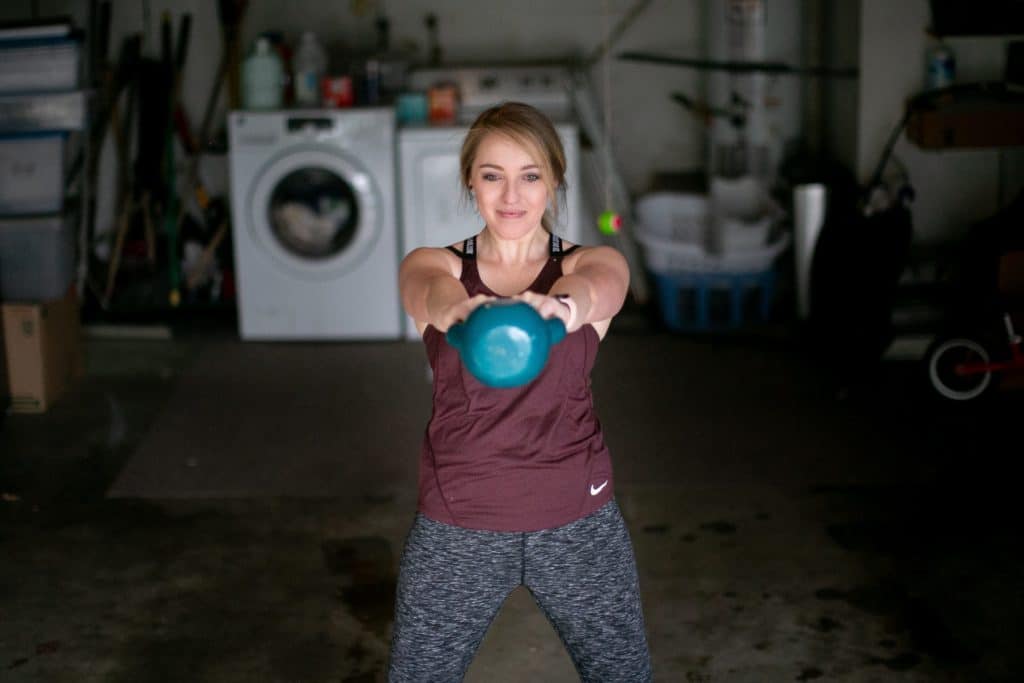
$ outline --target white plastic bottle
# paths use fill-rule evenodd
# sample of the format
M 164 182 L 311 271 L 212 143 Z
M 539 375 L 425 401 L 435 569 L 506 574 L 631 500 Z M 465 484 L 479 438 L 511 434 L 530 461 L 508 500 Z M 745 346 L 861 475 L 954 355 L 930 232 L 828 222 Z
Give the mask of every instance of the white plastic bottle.
M 282 105 L 284 81 L 283 63 L 267 38 L 262 37 L 256 40 L 254 52 L 245 60 L 242 71 L 243 105 L 246 110 L 268 110 L 279 109 Z
M 306 30 L 302 35 L 295 53 L 294 63 L 295 83 L 295 101 L 297 106 L 304 107 L 315 107 L 321 105 L 321 94 L 320 83 L 326 67 L 326 56 L 314 33 Z

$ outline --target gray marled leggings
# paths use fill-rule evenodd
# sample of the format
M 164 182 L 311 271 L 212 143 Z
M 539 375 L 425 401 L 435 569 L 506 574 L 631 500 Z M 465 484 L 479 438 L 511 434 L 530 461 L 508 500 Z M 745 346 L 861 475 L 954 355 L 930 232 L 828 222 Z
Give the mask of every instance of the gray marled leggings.
M 392 683 L 454 683 L 462 680 L 489 626 L 508 594 L 519 585 L 526 586 L 561 638 L 583 682 L 650 682 L 651 672 L 635 563 L 628 532 L 614 500 L 592 515 L 555 529 L 524 533 L 478 531 L 451 526 L 417 515 L 407 540 L 400 567 L 388 681 Z

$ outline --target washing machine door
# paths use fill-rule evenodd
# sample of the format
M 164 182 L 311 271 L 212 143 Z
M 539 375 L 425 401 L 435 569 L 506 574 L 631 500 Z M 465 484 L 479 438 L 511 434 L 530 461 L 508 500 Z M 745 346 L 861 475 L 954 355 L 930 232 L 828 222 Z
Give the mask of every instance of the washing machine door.
M 270 161 L 262 170 L 252 185 L 247 208 L 250 213 L 247 223 L 257 244 L 283 268 L 296 277 L 308 279 L 334 279 L 361 263 L 372 248 L 381 231 L 381 196 L 368 170 L 355 158 L 338 149 L 313 145 L 292 148 Z

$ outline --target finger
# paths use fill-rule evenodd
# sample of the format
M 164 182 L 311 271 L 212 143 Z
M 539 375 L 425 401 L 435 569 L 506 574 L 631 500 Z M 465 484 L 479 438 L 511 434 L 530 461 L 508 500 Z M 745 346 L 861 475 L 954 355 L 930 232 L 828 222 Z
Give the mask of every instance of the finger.
M 547 312 L 543 317 L 556 318 L 560 320 L 568 327 L 571 317 L 571 310 L 565 305 L 556 299 L 550 299 L 545 304 L 545 309 Z
M 462 315 L 463 319 L 469 315 L 473 311 L 482 305 L 492 300 L 494 298 L 483 294 L 479 294 L 467 300 L 464 305 L 462 311 Z
M 557 318 L 561 319 L 565 322 L 566 311 L 563 309 L 567 308 L 557 300 L 549 296 L 533 293 L 529 297 L 523 296 L 521 300 L 533 307 L 541 317 L 546 319 Z

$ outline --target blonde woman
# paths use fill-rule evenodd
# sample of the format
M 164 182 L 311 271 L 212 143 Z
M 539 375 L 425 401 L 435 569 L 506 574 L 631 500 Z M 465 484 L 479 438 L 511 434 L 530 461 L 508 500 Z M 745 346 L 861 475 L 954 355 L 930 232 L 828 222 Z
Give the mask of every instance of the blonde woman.
M 612 465 L 591 397 L 590 376 L 600 342 L 623 304 L 628 288 L 628 268 L 621 254 L 609 247 L 583 247 L 565 242 L 549 231 L 565 178 L 565 156 L 557 133 L 547 117 L 526 104 L 506 103 L 482 112 L 467 134 L 460 154 L 461 182 L 484 223 L 482 230 L 456 246 L 416 249 L 404 259 L 399 273 L 402 303 L 423 336 L 434 379 L 433 413 L 426 430 L 420 460 L 418 510 L 406 543 L 400 569 L 389 673 L 391 682 L 461 681 L 489 626 L 509 593 L 521 584 L 529 590 L 562 639 L 583 681 L 650 681 L 651 672 L 635 562 L 630 537 L 615 501 Z M 542 372 L 526 386 L 506 390 L 485 386 L 466 371 L 456 350 L 445 342 L 445 331 L 493 298 L 516 298 L 533 306 L 543 317 L 563 320 L 568 336 L 553 348 Z

